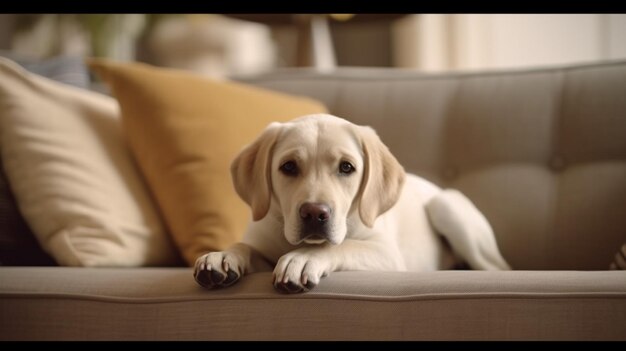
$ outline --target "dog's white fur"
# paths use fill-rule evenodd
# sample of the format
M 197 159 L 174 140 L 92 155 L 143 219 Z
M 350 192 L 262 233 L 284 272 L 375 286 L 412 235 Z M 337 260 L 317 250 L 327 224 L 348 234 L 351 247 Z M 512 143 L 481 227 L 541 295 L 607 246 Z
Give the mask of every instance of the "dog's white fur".
M 334 271 L 349 270 L 393 271 L 430 271 L 450 268 L 464 260 L 473 269 L 498 270 L 510 269 L 498 250 L 493 232 L 487 220 L 467 198 L 456 190 L 443 190 L 425 179 L 406 173 L 372 128 L 356 125 L 333 115 L 320 114 L 304 116 L 286 123 L 273 123 L 233 161 L 231 169 L 235 188 L 242 199 L 250 205 L 253 219 L 241 242 L 222 252 L 212 252 L 202 256 L 196 262 L 194 275 L 200 284 L 209 288 L 231 285 L 245 274 L 274 267 L 274 286 L 283 292 L 307 291 L 319 283 L 320 278 Z M 299 209 L 304 203 L 324 204 L 331 212 L 319 235 L 310 238 Z M 290 173 L 283 169 L 288 162 L 297 171 Z

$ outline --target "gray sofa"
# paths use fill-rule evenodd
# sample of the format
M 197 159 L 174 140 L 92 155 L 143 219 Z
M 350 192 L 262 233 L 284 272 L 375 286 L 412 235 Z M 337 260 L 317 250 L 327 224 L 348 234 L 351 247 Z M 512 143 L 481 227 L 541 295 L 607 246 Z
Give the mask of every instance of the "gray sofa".
M 286 295 L 272 289 L 270 272 L 248 275 L 232 288 L 208 292 L 194 282 L 191 268 L 170 267 L 166 268 L 93 269 L 60 267 L 0 267 L 0 340 L 250 340 L 626 340 L 626 271 L 607 271 L 615 253 L 626 240 L 626 61 L 529 70 L 429 75 L 396 69 L 344 68 L 329 74 L 294 69 L 240 80 L 279 91 L 312 96 L 324 102 L 333 114 L 374 127 L 407 170 L 421 175 L 442 186 L 460 189 L 482 210 L 494 228 L 502 253 L 515 270 L 499 272 L 457 270 L 428 273 L 386 272 L 336 272 L 326 278 L 310 293 Z

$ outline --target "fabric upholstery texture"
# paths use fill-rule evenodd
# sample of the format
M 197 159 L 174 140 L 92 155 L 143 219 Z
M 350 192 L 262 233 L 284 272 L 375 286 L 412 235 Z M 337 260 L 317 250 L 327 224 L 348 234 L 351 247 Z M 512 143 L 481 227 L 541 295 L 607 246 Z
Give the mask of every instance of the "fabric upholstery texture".
M 221 250 L 240 240 L 250 220 L 250 209 L 236 194 L 231 181 L 230 164 L 238 152 L 249 143 L 272 121 L 286 121 L 305 114 L 325 112 L 325 106 L 311 99 L 278 93 L 238 83 L 217 81 L 180 70 L 160 68 L 138 63 L 118 63 L 101 59 L 91 59 L 89 65 L 111 88 L 113 94 L 120 103 L 124 128 L 134 154 L 155 196 L 172 235 L 187 263 L 192 266 L 199 256 L 209 251 Z
M 240 340 L 572 340 L 626 340 L 626 274 L 618 271 L 591 272 L 483 271 L 443 271 L 427 273 L 375 272 L 335 272 L 325 279 L 310 293 L 292 295 L 276 292 L 271 283 L 271 272 L 256 273 L 245 277 L 229 289 L 207 291 L 193 281 L 191 268 L 153 269 L 100 269 L 7 267 L 0 270 L 0 340 Z
M 83 266 L 130 266 L 175 264 L 177 256 L 121 134 L 118 109 L 113 99 L 31 74 L 10 60 L 2 58 L 0 64 L 0 137 L 3 165 L 20 210 L 42 246 L 60 265 Z

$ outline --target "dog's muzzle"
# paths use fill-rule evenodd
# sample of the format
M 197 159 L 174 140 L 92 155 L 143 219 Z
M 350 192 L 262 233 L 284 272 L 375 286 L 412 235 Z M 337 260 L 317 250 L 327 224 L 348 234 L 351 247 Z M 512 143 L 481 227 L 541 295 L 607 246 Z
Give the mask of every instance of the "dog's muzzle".
M 329 222 L 331 218 L 332 212 L 331 208 L 327 205 L 322 203 L 305 203 L 300 206 L 299 211 L 301 222 L 300 239 L 308 241 L 323 241 L 328 239 L 329 231 Z

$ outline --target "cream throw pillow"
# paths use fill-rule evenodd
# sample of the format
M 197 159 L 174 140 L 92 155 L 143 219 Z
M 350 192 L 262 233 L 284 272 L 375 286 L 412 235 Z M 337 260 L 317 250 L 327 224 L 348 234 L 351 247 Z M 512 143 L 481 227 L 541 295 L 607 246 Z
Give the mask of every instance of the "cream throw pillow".
M 110 97 L 61 84 L 27 72 L 11 60 L 0 58 L 0 144 L 3 164 L 20 209 L 43 248 L 52 255 L 60 265 L 77 266 L 122 266 L 171 265 L 178 261 L 177 255 L 145 185 L 128 149 L 121 130 L 117 103 Z

